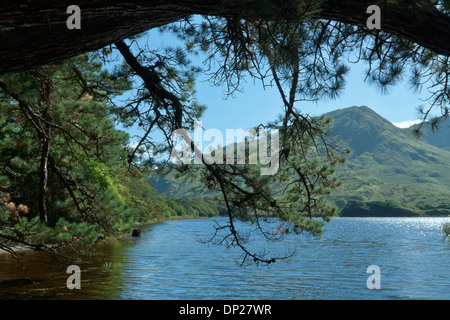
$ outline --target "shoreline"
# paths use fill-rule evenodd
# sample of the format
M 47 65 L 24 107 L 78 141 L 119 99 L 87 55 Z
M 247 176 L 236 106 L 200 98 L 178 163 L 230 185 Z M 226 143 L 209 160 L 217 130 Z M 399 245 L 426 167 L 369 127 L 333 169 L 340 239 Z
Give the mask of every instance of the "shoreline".
M 9 248 L 15 253 L 19 254 L 19 255 L 25 252 L 29 251 L 33 251 L 33 249 L 27 247 L 19 246 L 13 246 Z M 0 248 L 0 256 L 1 256 L 5 254 L 10 254 L 11 256 L 11 252 L 9 252 L 5 250 Z
M 149 221 L 144 223 L 138 224 L 135 227 L 139 229 L 144 229 L 156 224 L 168 221 L 184 220 L 188 220 L 209 219 L 215 217 L 201 217 L 190 215 L 185 215 L 181 216 L 172 216 L 168 218 L 157 220 Z M 96 240 L 93 244 L 87 245 L 81 244 L 82 240 L 80 239 L 74 240 L 66 246 L 75 245 L 80 246 L 80 248 L 87 249 L 97 244 L 102 242 L 113 241 L 120 241 L 132 237 L 132 233 L 123 233 L 115 237 L 113 236 L 103 239 L 105 238 Z M 13 245 L 9 248 L 11 248 L 15 254 L 23 255 L 29 252 L 33 253 L 38 252 L 31 248 L 25 246 L 17 245 Z M 0 248 L 0 257 L 7 255 L 12 255 L 12 253 Z M 65 245 L 62 249 L 66 247 Z

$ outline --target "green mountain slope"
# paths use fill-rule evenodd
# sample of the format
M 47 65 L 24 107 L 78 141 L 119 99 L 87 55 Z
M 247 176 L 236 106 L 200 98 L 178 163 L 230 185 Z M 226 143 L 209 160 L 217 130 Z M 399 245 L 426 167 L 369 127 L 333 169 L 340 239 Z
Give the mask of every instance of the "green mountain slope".
M 422 127 L 422 131 L 424 135 L 423 140 L 429 144 L 440 148 L 445 150 L 450 151 L 450 119 L 439 121 L 438 126 L 438 130 L 433 132 L 430 125 L 426 125 Z M 418 125 L 415 125 L 405 130 L 409 130 Z
M 149 183 L 156 189 L 159 196 L 170 197 L 181 199 L 198 198 L 203 199 L 207 198 L 212 194 L 207 190 L 203 190 L 202 185 L 200 181 L 190 181 L 183 179 L 179 177 L 174 173 L 170 173 L 164 176 L 156 174 L 149 177 Z
M 372 215 L 392 215 L 396 212 L 401 215 L 417 215 L 421 214 L 436 215 L 449 215 L 450 203 L 447 198 L 450 194 L 450 171 L 448 167 L 450 160 L 450 152 L 432 145 L 424 141 L 417 141 L 406 131 L 396 127 L 369 108 L 364 107 L 352 107 L 334 111 L 326 114 L 334 119 L 333 131 L 335 138 L 343 141 L 353 150 L 346 164 L 337 170 L 337 174 L 343 183 L 342 187 L 331 196 L 338 206 L 344 208 L 342 215 L 354 215 L 367 214 L 370 210 Z M 388 207 L 395 208 L 394 213 L 389 211 Z
M 450 145 L 436 142 L 449 140 L 427 133 L 427 139 L 417 140 L 406 130 L 398 128 L 369 108 L 364 106 L 340 109 L 326 114 L 334 119 L 332 138 L 343 142 L 353 150 L 346 164 L 337 168 L 336 174 L 342 182 L 342 186 L 332 192 L 328 199 L 340 207 L 342 216 L 393 216 L 450 215 L 450 171 L 447 167 L 450 163 L 450 151 L 444 149 Z M 187 182 L 173 175 L 166 176 L 152 176 L 149 182 L 158 190 L 158 194 L 179 199 L 194 198 L 208 199 L 212 194 L 200 190 L 200 181 Z M 446 134 L 450 138 L 450 132 L 441 130 L 441 134 Z

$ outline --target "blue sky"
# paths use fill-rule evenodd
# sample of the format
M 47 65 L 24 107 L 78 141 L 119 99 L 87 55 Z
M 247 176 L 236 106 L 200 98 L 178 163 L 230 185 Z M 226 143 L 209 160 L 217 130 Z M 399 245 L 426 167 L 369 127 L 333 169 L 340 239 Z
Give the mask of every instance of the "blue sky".
M 200 102 L 206 104 L 208 108 L 204 115 L 203 124 L 206 127 L 223 128 L 246 128 L 273 120 L 282 111 L 282 104 L 280 96 L 276 88 L 268 88 L 264 90 L 261 83 L 250 82 L 245 84 L 243 92 L 238 92 L 232 97 L 224 98 L 224 88 L 218 87 L 212 87 L 208 82 L 198 82 L 197 87 L 197 97 Z M 350 72 L 347 76 L 347 84 L 345 90 L 338 99 L 328 101 L 308 102 L 299 102 L 297 108 L 306 113 L 313 115 L 319 115 L 334 110 L 354 106 L 366 105 L 385 118 L 397 125 L 402 122 L 417 120 L 416 108 L 423 102 L 419 100 L 426 97 L 414 93 L 408 87 L 407 82 L 401 83 L 391 89 L 389 94 L 382 95 L 378 89 L 364 81 L 364 75 L 365 65 L 361 64 L 350 64 Z
M 197 81 L 196 87 L 197 91 L 196 96 L 200 104 L 205 104 L 208 108 L 201 119 L 204 129 L 214 128 L 223 132 L 227 129 L 248 129 L 262 123 L 264 124 L 275 119 L 282 109 L 282 103 L 278 91 L 274 88 L 263 88 L 261 82 L 251 80 L 243 85 L 243 92 L 237 92 L 232 96 L 225 98 L 225 87 L 212 86 L 207 80 L 207 76 L 201 76 Z M 350 71 L 346 77 L 347 83 L 344 92 L 336 99 L 328 101 L 310 102 L 301 102 L 296 106 L 300 110 L 311 115 L 319 115 L 334 110 L 354 106 L 366 105 L 386 119 L 399 126 L 403 123 L 412 124 L 412 121 L 417 120 L 417 113 L 416 108 L 423 103 L 420 99 L 427 96 L 416 94 L 409 88 L 406 80 L 392 87 L 389 94 L 381 94 L 380 90 L 364 81 L 364 72 L 367 66 L 362 62 L 357 64 L 349 63 Z M 159 48 L 168 45 L 183 45 L 172 36 L 154 31 L 150 31 L 138 41 L 144 44 L 151 44 L 150 48 Z M 201 61 L 199 58 L 194 64 L 201 65 Z

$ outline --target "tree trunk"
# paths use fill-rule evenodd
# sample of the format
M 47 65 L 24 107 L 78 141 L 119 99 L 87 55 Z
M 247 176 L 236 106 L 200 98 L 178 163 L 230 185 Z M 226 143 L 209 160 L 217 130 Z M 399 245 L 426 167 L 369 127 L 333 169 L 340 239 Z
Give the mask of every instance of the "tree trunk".
M 0 74 L 16 71 L 24 71 L 33 67 L 54 62 L 97 49 L 134 35 L 184 18 L 194 14 L 229 17 L 233 16 L 245 19 L 297 19 L 304 13 L 312 10 L 301 6 L 304 2 L 269 0 L 263 2 L 255 0 L 240 1 L 234 0 L 208 0 L 204 1 L 194 0 L 130 0 L 126 1 L 114 0 L 82 0 L 76 2 L 81 10 L 81 29 L 69 30 L 65 24 L 70 14 L 66 13 L 67 8 L 73 1 L 30 0 L 25 3 L 18 1 L 0 0 L 1 11 L 0 16 Z M 403 0 L 386 2 L 381 0 L 322 0 L 318 10 L 314 11 L 312 18 L 332 20 L 365 27 L 368 16 L 366 10 L 369 5 L 379 5 L 382 11 L 381 27 L 386 32 L 401 36 L 445 56 L 450 56 L 450 17 L 437 9 L 427 1 L 415 1 Z
M 39 202 L 39 217 L 41 222 L 46 223 L 48 222 L 46 203 L 46 197 L 48 178 L 48 163 L 50 148 L 50 144 L 48 139 L 44 139 L 43 143 L 41 155 L 40 170 L 39 169 L 40 174 L 39 195 L 38 204 Z

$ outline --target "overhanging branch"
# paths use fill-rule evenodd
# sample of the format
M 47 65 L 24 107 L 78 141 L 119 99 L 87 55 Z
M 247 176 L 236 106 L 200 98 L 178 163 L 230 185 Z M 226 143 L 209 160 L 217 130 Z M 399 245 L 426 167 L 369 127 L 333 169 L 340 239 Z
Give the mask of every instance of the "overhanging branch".
M 65 10 L 74 1 L 32 1 L 25 4 L 21 2 L 1 1 L 0 26 L 0 74 L 16 71 L 23 71 L 41 65 L 55 62 L 87 52 L 93 51 L 136 34 L 180 20 L 194 14 L 227 17 L 237 17 L 244 19 L 291 20 L 301 19 L 312 2 L 306 1 L 281 2 L 273 0 L 265 2 L 265 7 L 258 1 L 240 1 L 226 0 L 219 2 L 215 0 L 201 1 L 193 0 L 189 1 L 171 0 L 160 1 L 132 0 L 127 1 L 111 0 L 90 1 L 86 0 L 77 1 L 82 13 L 82 26 L 80 30 L 70 30 L 65 26 L 68 15 Z M 378 0 L 323 0 L 308 18 L 333 20 L 364 27 L 368 16 L 365 9 L 370 5 L 379 5 L 382 9 L 382 28 L 385 32 L 403 37 L 438 54 L 450 56 L 450 16 L 438 9 L 428 1 L 393 1 L 389 2 Z

